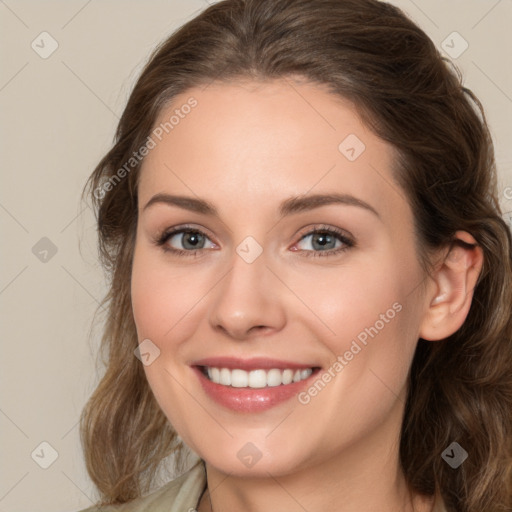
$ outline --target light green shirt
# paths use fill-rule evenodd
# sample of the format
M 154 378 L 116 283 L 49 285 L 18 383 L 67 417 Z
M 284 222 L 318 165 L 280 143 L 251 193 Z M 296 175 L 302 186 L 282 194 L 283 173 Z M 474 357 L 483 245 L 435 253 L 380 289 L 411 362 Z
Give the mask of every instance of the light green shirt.
M 79 512 L 196 512 L 200 498 L 206 487 L 206 476 L 205 467 L 203 461 L 199 460 L 191 469 L 179 477 L 166 484 L 147 496 L 139 498 L 128 503 L 117 505 L 112 505 L 101 507 L 92 507 L 85 509 Z M 439 496 L 436 502 L 433 512 L 447 512 Z
M 93 506 L 79 512 L 195 512 L 201 496 L 206 488 L 206 476 L 205 467 L 203 461 L 199 460 L 190 470 L 148 495 L 124 504 L 99 507 Z

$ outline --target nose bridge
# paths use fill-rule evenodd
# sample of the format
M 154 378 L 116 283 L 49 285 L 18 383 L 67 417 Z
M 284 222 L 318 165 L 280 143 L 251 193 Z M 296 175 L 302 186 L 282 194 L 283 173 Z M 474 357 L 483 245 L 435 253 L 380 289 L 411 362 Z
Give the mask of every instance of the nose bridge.
M 210 322 L 213 328 L 221 328 L 235 338 L 244 338 L 253 327 L 264 327 L 274 329 L 280 329 L 284 322 L 284 309 L 275 290 L 278 283 L 272 283 L 275 278 L 267 267 L 268 260 L 262 246 L 252 237 L 246 237 L 235 249 L 230 260 L 230 269 L 218 285 L 210 316 Z
M 269 271 L 267 267 L 268 261 L 268 253 L 263 250 L 263 246 L 258 243 L 252 236 L 247 236 L 235 249 L 231 262 L 232 268 L 230 279 L 230 285 L 237 291 L 243 291 L 245 285 L 250 295 L 257 299 L 259 294 L 266 294 L 265 284 L 267 284 Z M 242 296 L 246 293 L 242 293 Z

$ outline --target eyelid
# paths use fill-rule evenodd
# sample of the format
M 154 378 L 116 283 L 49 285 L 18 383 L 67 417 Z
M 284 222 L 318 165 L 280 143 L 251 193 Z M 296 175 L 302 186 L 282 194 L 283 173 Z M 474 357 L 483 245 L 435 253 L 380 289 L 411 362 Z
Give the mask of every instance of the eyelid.
M 183 250 L 172 248 L 165 248 L 167 241 L 174 236 L 179 234 L 183 234 L 189 232 L 198 233 L 208 239 L 212 244 L 217 245 L 212 239 L 212 238 L 205 228 L 189 224 L 182 225 L 178 225 L 171 228 L 167 228 L 160 232 L 153 238 L 153 242 L 157 245 L 160 246 L 169 252 L 184 252 L 191 253 L 195 251 L 200 251 L 203 249 L 191 250 Z
M 301 241 L 310 236 L 317 234 L 327 234 L 336 238 L 341 241 L 342 245 L 341 247 L 330 249 L 324 251 L 306 250 L 303 249 L 297 250 L 302 256 L 309 257 L 323 257 L 336 256 L 349 249 L 356 247 L 356 242 L 354 237 L 345 230 L 333 226 L 322 224 L 318 225 L 310 226 L 301 231 L 300 237 L 298 241 L 294 243 L 293 247 L 300 243 Z
M 298 235 L 299 239 L 295 242 L 292 247 L 301 242 L 304 238 L 319 233 L 326 233 L 336 237 L 344 244 L 343 247 L 321 251 L 299 249 L 296 251 L 307 256 L 325 256 L 334 255 L 356 246 L 355 238 L 351 234 L 344 230 L 333 226 L 322 224 L 317 224 L 302 229 Z M 192 249 L 188 250 L 182 249 L 170 248 L 166 246 L 167 241 L 175 235 L 189 232 L 198 233 L 208 239 L 212 244 L 217 245 L 203 227 L 199 227 L 189 224 L 184 224 L 165 229 L 153 239 L 154 243 L 162 248 L 166 252 L 178 255 L 195 256 L 198 252 L 203 253 L 205 248 Z
M 207 229 L 201 226 L 196 225 L 192 224 L 180 224 L 175 226 L 165 228 L 161 230 L 155 235 L 154 240 L 158 240 L 171 235 L 183 232 L 197 232 L 211 239 L 212 237 Z
M 326 232 L 331 233 L 343 238 L 347 241 L 355 244 L 355 240 L 353 236 L 347 231 L 343 229 L 339 228 L 326 224 L 314 224 L 313 226 L 309 226 L 300 230 L 298 236 L 300 241 L 305 237 L 315 233 L 321 232 L 322 233 Z

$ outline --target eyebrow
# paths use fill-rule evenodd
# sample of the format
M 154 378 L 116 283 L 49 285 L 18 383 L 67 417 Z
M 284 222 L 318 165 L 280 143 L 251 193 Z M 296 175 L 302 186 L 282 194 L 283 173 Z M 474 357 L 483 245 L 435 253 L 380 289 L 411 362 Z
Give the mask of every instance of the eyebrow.
M 288 198 L 281 203 L 279 209 L 279 214 L 280 218 L 290 215 L 314 209 L 322 206 L 334 204 L 340 204 L 350 206 L 356 206 L 371 212 L 380 219 L 380 215 L 371 205 L 360 199 L 348 194 L 330 193 L 332 194 L 317 194 L 297 196 Z M 218 211 L 212 204 L 205 200 L 186 196 L 173 195 L 162 193 L 158 193 L 151 198 L 143 208 L 143 211 L 156 204 L 164 204 L 176 206 L 197 213 L 219 217 Z

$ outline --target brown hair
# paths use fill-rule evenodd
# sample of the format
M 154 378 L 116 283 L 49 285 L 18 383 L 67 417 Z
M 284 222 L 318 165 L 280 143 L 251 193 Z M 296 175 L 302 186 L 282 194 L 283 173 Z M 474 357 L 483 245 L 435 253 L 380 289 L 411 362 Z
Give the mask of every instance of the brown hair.
M 167 455 L 180 452 L 182 444 L 153 397 L 141 365 L 133 353 L 138 344 L 130 297 L 131 266 L 137 220 L 137 185 L 140 163 L 113 184 L 118 171 L 145 143 L 162 108 L 180 92 L 215 81 L 268 80 L 297 76 L 328 87 L 331 92 L 352 102 L 368 126 L 397 150 L 397 180 L 413 210 L 419 258 L 429 272 L 431 250 L 449 245 L 457 229 L 471 233 L 484 252 L 484 264 L 464 326 L 447 339 L 434 343 L 419 339 L 412 365 L 400 445 L 401 465 L 412 490 L 427 495 L 440 491 L 450 512 L 489 512 L 510 510 L 512 503 L 512 267 L 511 234 L 501 216 L 498 200 L 493 145 L 482 106 L 470 90 L 462 86 L 461 73 L 444 58 L 424 32 L 393 5 L 373 0 L 227 0 L 214 4 L 179 29 L 155 50 L 134 88 L 118 126 L 114 145 L 96 167 L 85 189 L 91 196 L 98 220 L 100 257 L 110 278 L 109 292 L 103 303 L 109 306 L 102 343 L 106 373 L 81 414 L 81 435 L 88 471 L 100 492 L 103 504 L 127 502 L 147 491 L 158 466 Z M 470 454 L 466 461 L 455 471 L 440 455 L 455 440 Z

